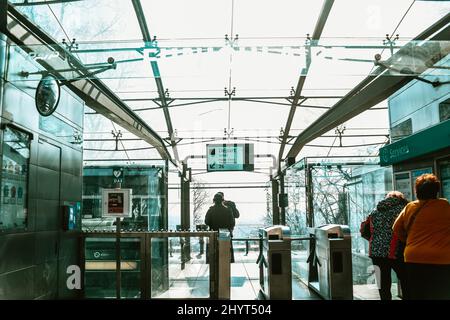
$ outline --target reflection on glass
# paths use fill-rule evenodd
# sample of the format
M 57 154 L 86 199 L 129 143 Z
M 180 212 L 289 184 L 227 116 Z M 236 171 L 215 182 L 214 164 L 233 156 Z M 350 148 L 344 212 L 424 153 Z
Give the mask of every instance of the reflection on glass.
M 151 261 L 152 265 L 151 272 L 152 285 L 151 298 L 208 298 L 210 295 L 210 272 L 209 263 L 207 256 L 209 248 L 208 243 L 208 238 L 178 238 L 172 237 L 167 239 L 157 238 L 153 238 L 151 242 L 152 257 Z
M 85 298 L 116 298 L 116 238 L 87 238 L 85 244 Z M 120 241 L 120 249 L 121 261 L 120 265 L 121 279 L 121 298 L 140 298 L 141 294 L 140 281 L 141 276 L 140 273 L 141 263 L 140 250 L 140 239 L 130 238 L 122 238 Z
M 121 184 L 122 188 L 132 188 L 132 214 L 130 218 L 124 218 L 121 225 L 123 229 L 127 229 L 158 230 L 164 227 L 163 208 L 164 202 L 162 198 L 164 191 L 163 167 L 147 166 L 133 167 L 135 166 L 122 166 L 123 170 L 123 180 Z M 104 188 L 115 188 L 116 186 L 113 169 L 118 167 L 97 166 L 99 167 L 84 167 L 83 172 L 83 229 L 93 229 L 97 228 L 115 230 L 114 222 L 112 218 L 102 218 L 101 190 Z
M 8 127 L 3 132 L 3 145 L 2 168 L 1 191 L 0 218 L 0 230 L 23 229 L 27 228 L 27 214 L 28 179 L 29 169 L 30 147 L 30 135 Z
M 308 253 L 309 241 L 293 241 L 291 245 L 292 254 L 291 258 L 292 268 L 292 273 L 293 281 L 303 281 L 304 283 L 308 283 L 308 265 L 307 261 L 308 257 Z
M 53 115 L 48 117 L 39 117 L 39 128 L 44 131 L 53 135 L 59 139 L 62 139 L 76 147 L 80 148 L 83 142 L 81 133 L 68 124 L 57 117 Z
M 301 234 L 307 234 L 307 226 L 315 227 L 325 224 L 343 224 L 349 226 L 352 234 L 352 261 L 354 292 L 354 296 L 365 299 L 378 294 L 371 260 L 368 256 L 368 241 L 360 237 L 359 229 L 360 224 L 375 207 L 378 202 L 385 197 L 386 193 L 392 189 L 392 168 L 379 166 L 370 162 L 364 163 L 337 161 L 328 158 L 328 163 L 307 159 L 299 162 L 288 170 L 285 178 L 286 188 L 289 199 L 289 205 L 286 211 L 286 219 L 291 216 L 289 223 L 292 229 Z M 293 279 L 300 279 L 305 282 L 311 281 L 311 272 L 306 262 L 309 253 L 308 249 L 309 243 L 305 242 L 296 241 L 292 242 L 292 261 Z M 308 183 L 306 168 L 310 168 L 310 175 L 312 195 L 311 199 L 313 216 L 309 217 L 306 209 Z M 311 218 L 311 224 L 306 223 Z M 395 276 L 392 282 L 396 282 Z

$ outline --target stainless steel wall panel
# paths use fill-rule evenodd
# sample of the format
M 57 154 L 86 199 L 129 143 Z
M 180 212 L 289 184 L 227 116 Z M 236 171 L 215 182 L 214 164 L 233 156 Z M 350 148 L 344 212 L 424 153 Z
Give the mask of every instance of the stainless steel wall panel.
M 80 243 L 81 236 L 79 232 L 75 232 L 72 231 L 68 232 L 62 232 L 60 238 L 60 245 L 59 256 L 61 259 L 65 257 L 79 257 L 79 251 L 75 251 L 76 249 L 78 250 Z
M 34 279 L 34 267 L 35 266 L 23 269 L 13 272 L 5 274 L 0 274 L 0 300 L 9 299 L 34 299 L 34 285 L 33 287 Z
M 59 172 L 61 166 L 60 162 L 61 152 L 61 148 L 51 144 L 41 139 L 39 140 L 38 159 L 38 166 L 53 170 Z
M 68 266 L 73 265 L 78 265 L 81 270 L 80 252 L 81 238 L 81 234 L 77 232 L 62 232 L 60 238 L 60 247 L 59 256 L 60 258 L 58 267 L 59 277 L 59 298 L 64 299 L 73 299 L 81 296 L 81 290 L 69 290 L 66 283 L 68 278 L 67 270 Z
M 34 297 L 40 297 L 45 296 L 46 299 L 56 299 L 58 289 L 57 285 L 58 281 L 58 260 L 48 261 L 42 264 L 36 266 L 34 270 Z
M 37 199 L 29 198 L 28 199 L 28 213 L 27 226 L 27 230 L 31 232 L 35 231 L 36 227 L 37 209 Z
M 36 72 L 42 70 L 42 67 L 38 67 L 38 66 L 30 57 L 28 53 L 27 53 L 17 46 L 13 45 L 8 47 L 9 57 L 6 79 L 9 82 L 13 84 L 20 90 L 24 92 L 33 97 L 37 86 L 41 77 L 40 75 L 31 75 L 27 77 L 23 76 L 21 72 L 30 72 L 28 73 Z
M 38 166 L 38 152 L 39 146 L 38 139 L 38 135 L 34 135 L 34 137 L 30 145 L 30 164 Z
M 37 175 L 38 167 L 35 165 L 30 164 L 29 169 L 28 191 L 28 197 L 36 199 L 37 197 L 37 186 L 38 182 Z
M 17 234 L 0 235 L 0 275 L 12 271 L 26 268 L 34 264 L 34 245 L 35 237 L 34 233 L 15 233 Z
M 79 145 L 74 145 L 51 130 L 41 131 L 39 127 L 39 115 L 36 109 L 34 98 L 37 81 L 26 81 L 17 74 L 21 71 L 31 71 L 35 67 L 27 58 L 27 54 L 16 47 L 9 51 L 14 58 L 9 61 L 7 78 L 10 82 L 3 82 L 0 75 L 0 108 L 3 101 L 3 108 L 0 112 L 2 123 L 11 123 L 33 134 L 31 145 L 27 200 L 28 204 L 28 227 L 27 231 L 0 233 L 0 299 L 53 299 L 58 297 L 58 291 L 61 298 L 76 298 L 78 293 L 66 289 L 67 266 L 80 263 L 79 239 L 80 233 L 76 231 L 62 232 L 62 201 L 81 201 L 82 177 L 82 150 Z M 59 106 L 55 116 L 83 133 L 84 103 L 65 87 L 63 87 Z M 0 49 L 0 66 L 3 55 Z M 1 100 L 1 92 L 5 98 Z M 0 144 L 0 156 L 2 148 Z
M 84 103 L 80 99 L 75 97 L 73 93 L 70 92 L 67 88 L 63 87 L 61 91 L 60 102 L 56 112 L 64 117 L 74 124 L 80 129 L 83 128 L 84 112 Z
M 55 231 L 59 229 L 61 225 L 62 221 L 62 216 L 60 202 L 57 200 L 48 200 L 39 198 L 41 199 L 36 199 L 37 203 L 36 219 L 35 226 L 35 231 Z
M 37 167 L 37 199 L 54 200 L 59 200 L 60 175 L 59 171 L 56 171 L 41 167 Z
M 61 299 L 75 299 L 80 293 L 76 292 L 81 290 L 69 290 L 67 286 L 67 281 L 69 274 L 67 274 L 67 267 L 70 265 L 78 265 L 78 261 L 73 259 L 70 258 L 72 257 L 66 257 L 64 258 L 59 260 L 58 263 L 58 297 Z
M 63 147 L 62 153 L 61 170 L 62 172 L 70 174 L 77 176 L 82 176 L 82 154 L 79 150 L 75 150 L 71 148 L 65 147 Z
M 38 119 L 39 121 L 38 113 L 35 108 L 35 103 L 33 97 L 24 93 L 10 83 L 5 83 L 4 88 L 4 103 L 2 112 L 2 116 L 10 121 L 14 122 L 28 129 L 36 132 L 38 128 Z
M 58 256 L 59 245 L 58 243 L 59 233 L 55 231 L 53 232 L 36 232 L 35 243 L 34 248 L 35 264 L 42 264 L 46 262 L 51 261 L 57 260 Z
M 82 179 L 81 177 L 77 177 L 70 174 L 65 173 L 61 173 L 61 200 L 64 201 L 81 201 L 82 193 L 80 187 L 79 188 L 81 182 L 82 184 Z

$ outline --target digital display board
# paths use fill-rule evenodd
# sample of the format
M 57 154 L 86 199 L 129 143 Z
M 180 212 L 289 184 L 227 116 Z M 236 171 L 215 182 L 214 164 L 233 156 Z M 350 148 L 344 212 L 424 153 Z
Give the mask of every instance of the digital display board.
M 254 148 L 253 144 L 207 144 L 207 172 L 228 171 L 254 171 Z

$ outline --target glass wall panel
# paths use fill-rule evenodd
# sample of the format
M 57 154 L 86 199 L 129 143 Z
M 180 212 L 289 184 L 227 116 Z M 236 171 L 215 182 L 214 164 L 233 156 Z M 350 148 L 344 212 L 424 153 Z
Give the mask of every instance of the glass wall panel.
M 30 155 L 30 135 L 18 130 L 8 127 L 3 130 L 2 159 L 1 188 L 0 219 L 0 231 L 8 230 L 27 229 L 28 206 L 27 202 L 28 192 L 29 161 Z
M 152 281 L 151 298 L 208 298 L 210 295 L 210 271 L 207 257 L 209 244 L 208 243 L 208 238 L 181 238 L 172 237 L 168 238 L 152 238 L 151 243 L 151 277 Z M 167 250 L 160 250 L 165 247 Z
M 129 218 L 124 218 L 122 222 L 122 228 L 129 229 L 158 230 L 164 227 L 164 206 L 165 184 L 163 180 L 164 171 L 164 167 L 150 166 L 120 166 L 123 170 L 123 180 L 121 188 L 132 188 L 132 216 Z M 113 169 L 119 167 L 96 167 L 92 166 L 83 168 L 83 228 L 102 227 L 109 229 L 114 229 L 113 222 L 113 218 L 102 218 L 102 213 L 101 190 L 104 188 L 115 188 Z
M 303 212 L 300 219 L 288 221 L 293 231 L 300 230 L 300 234 L 307 234 L 307 182 L 307 168 L 309 168 L 311 180 L 310 184 L 313 219 L 311 226 L 317 227 L 326 224 L 341 224 L 350 226 L 352 240 L 352 265 L 354 292 L 355 299 L 364 299 L 377 298 L 378 294 L 371 260 L 368 256 L 368 241 L 360 237 L 359 229 L 360 224 L 371 212 L 379 201 L 383 199 L 388 191 L 392 190 L 392 167 L 381 167 L 374 163 L 366 163 L 354 161 L 334 161 L 330 159 L 319 161 L 311 159 L 304 159 L 287 170 L 285 182 L 289 200 L 289 205 L 286 211 L 286 220 L 291 214 Z M 293 278 L 308 283 L 309 272 L 307 262 L 309 241 L 292 241 L 292 262 Z M 396 283 L 395 275 L 392 282 Z

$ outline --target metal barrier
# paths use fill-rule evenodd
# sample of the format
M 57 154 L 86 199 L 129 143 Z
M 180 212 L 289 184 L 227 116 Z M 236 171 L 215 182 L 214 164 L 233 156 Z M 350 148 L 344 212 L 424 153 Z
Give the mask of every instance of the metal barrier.
M 350 237 L 345 226 L 334 225 L 311 229 L 310 237 L 291 237 L 289 228 L 285 226 L 275 226 L 260 230 L 259 238 L 230 238 L 229 232 L 199 231 L 124 231 L 120 232 L 96 230 L 83 233 L 82 257 L 85 262 L 83 272 L 84 291 L 89 288 L 85 275 L 96 271 L 107 271 L 115 276 L 109 281 L 114 288 L 105 296 L 113 298 L 121 298 L 162 299 L 154 295 L 169 289 L 168 259 L 174 257 L 175 250 L 179 249 L 181 270 L 185 270 L 185 265 L 191 261 L 191 252 L 184 249 L 191 246 L 193 239 L 198 239 L 199 257 L 205 253 L 206 262 L 209 266 L 209 299 L 230 299 L 231 278 L 230 273 L 230 248 L 231 242 L 245 241 L 245 255 L 249 254 L 249 242 L 258 242 L 259 254 L 255 262 L 259 265 L 261 290 L 259 298 L 270 299 L 292 299 L 291 243 L 295 241 L 310 241 L 307 257 L 308 269 L 307 285 L 325 299 L 352 299 L 352 282 Z M 131 293 L 123 289 L 130 283 L 137 288 Z M 129 280 L 134 272 L 136 280 Z M 174 242 L 180 245 L 175 248 Z M 204 247 L 206 238 L 206 254 Z M 104 296 L 93 296 L 99 298 Z

